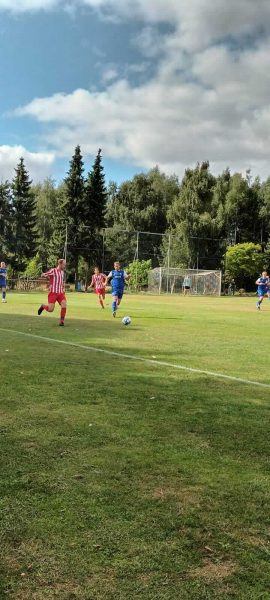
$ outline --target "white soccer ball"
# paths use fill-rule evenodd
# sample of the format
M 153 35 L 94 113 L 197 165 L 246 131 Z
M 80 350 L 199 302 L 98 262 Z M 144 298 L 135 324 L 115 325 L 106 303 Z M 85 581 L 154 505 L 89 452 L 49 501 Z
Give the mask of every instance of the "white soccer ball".
M 127 325 L 131 324 L 131 318 L 129 316 L 125 316 L 122 320 L 123 325 L 127 326 Z

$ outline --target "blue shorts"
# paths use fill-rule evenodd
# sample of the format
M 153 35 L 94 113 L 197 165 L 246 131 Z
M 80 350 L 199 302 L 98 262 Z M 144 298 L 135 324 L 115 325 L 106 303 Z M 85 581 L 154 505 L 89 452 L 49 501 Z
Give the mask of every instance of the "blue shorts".
M 267 294 L 270 293 L 270 289 L 268 287 L 260 286 L 258 289 L 257 293 L 259 297 L 262 297 Z
M 6 288 L 7 287 L 6 280 L 2 280 L 2 282 L 0 279 L 0 288 Z
M 112 289 L 112 295 L 118 297 L 120 299 L 122 299 L 124 291 L 124 289 Z

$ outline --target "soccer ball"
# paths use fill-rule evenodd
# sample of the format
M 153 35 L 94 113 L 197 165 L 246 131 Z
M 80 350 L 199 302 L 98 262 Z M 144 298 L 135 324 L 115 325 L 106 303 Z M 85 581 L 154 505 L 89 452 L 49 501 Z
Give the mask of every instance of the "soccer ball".
M 123 325 L 127 326 L 128 325 L 131 323 L 131 318 L 129 316 L 125 316 L 122 320 Z

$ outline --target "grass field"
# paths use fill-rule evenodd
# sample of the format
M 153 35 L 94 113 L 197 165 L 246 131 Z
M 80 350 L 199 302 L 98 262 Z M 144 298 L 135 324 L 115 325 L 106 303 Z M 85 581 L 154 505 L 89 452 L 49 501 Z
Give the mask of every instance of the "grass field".
M 255 298 L 202 298 L 125 296 L 118 319 L 112 319 L 109 305 L 102 312 L 94 295 L 70 294 L 66 327 L 58 328 L 58 314 L 37 316 L 36 312 L 44 294 L 8 294 L 8 304 L 0 305 L 1 361 L 1 391 L 0 452 L 1 462 L 0 529 L 1 534 L 0 597 L 21 600 L 102 600 L 151 600 L 270 599 L 270 511 L 269 434 L 270 398 L 269 350 L 270 302 L 265 301 L 262 312 L 255 311 Z M 175 365 L 209 371 L 267 385 L 263 387 L 202 373 L 176 369 Z M 170 364 L 166 366 L 107 353 L 95 352 L 93 348 Z M 132 317 L 132 326 L 124 328 L 119 317 L 127 314 Z

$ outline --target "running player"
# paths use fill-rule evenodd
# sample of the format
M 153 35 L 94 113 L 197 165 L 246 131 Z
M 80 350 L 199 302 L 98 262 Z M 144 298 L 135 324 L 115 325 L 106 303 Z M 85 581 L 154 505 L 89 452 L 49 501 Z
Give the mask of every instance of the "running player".
M 66 313 L 66 299 L 64 291 L 64 273 L 66 262 L 64 259 L 59 259 L 57 266 L 42 274 L 42 278 L 43 277 L 49 278 L 50 284 L 48 298 L 48 304 L 43 304 L 39 307 L 38 311 L 38 315 L 42 315 L 43 309 L 49 312 L 53 312 L 57 301 L 61 308 L 59 326 L 64 326 L 64 322 Z
M 100 272 L 99 268 L 95 267 L 91 282 L 87 287 L 86 290 L 87 292 L 88 287 L 94 287 L 95 291 L 99 298 L 99 302 L 102 308 L 104 309 L 105 292 L 106 292 L 105 288 L 106 280 L 106 275 Z
M 257 310 L 260 310 L 261 304 L 264 298 L 267 294 L 270 300 L 270 288 L 269 290 L 270 281 L 269 276 L 268 276 L 266 271 L 263 271 L 261 276 L 256 280 L 256 284 L 258 287 L 257 293 L 259 297 L 258 302 L 257 300 L 256 306 Z
M 2 302 L 5 303 L 7 302 L 6 297 L 7 276 L 7 270 L 5 262 L 2 261 L 0 264 L 0 286 L 2 293 Z
M 112 299 L 113 297 L 112 306 L 112 312 L 114 318 L 117 310 L 121 302 L 123 296 L 125 283 L 130 277 L 127 272 L 120 268 L 120 264 L 117 260 L 114 264 L 114 268 L 109 274 L 106 279 L 106 286 L 111 280 L 112 292 Z

